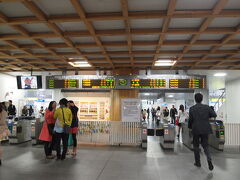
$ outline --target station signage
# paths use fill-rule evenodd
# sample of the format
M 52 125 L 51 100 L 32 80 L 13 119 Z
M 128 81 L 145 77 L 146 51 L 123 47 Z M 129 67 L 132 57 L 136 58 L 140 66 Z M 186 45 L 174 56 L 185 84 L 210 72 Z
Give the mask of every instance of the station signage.
M 206 77 L 200 76 L 180 76 L 176 75 L 154 76 L 156 75 L 148 76 L 139 75 L 119 76 L 97 76 L 93 75 L 89 76 L 77 75 L 73 77 L 71 76 L 66 76 L 62 79 L 58 77 L 55 80 L 54 76 L 50 76 L 46 78 L 46 88 L 49 89 L 206 89 Z

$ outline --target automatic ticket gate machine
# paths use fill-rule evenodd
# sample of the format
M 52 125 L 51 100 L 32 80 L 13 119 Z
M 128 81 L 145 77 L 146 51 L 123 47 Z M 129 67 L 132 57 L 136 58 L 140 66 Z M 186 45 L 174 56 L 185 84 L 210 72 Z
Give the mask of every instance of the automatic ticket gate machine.
M 212 129 L 213 133 L 209 135 L 209 145 L 218 150 L 222 151 L 224 150 L 225 138 L 225 128 L 223 122 L 224 121 L 218 120 L 210 120 L 210 122 Z
M 142 133 L 143 131 L 145 135 L 143 136 L 142 134 L 142 148 L 147 148 L 147 136 L 159 136 L 160 138 L 160 145 L 165 149 L 174 149 L 175 137 L 175 126 L 167 123 L 160 123 L 160 125 L 158 127 L 154 128 L 147 128 L 147 124 L 146 123 L 144 127 L 143 125 Z M 143 139 L 144 138 L 146 139 Z
M 162 129 L 162 133 L 161 131 L 159 132 L 160 138 L 160 145 L 163 147 L 161 148 L 168 149 L 174 149 L 175 137 L 175 126 L 171 124 L 164 123 L 160 123 L 160 129 Z
M 17 144 L 29 141 L 31 140 L 31 123 L 32 118 L 26 117 L 18 117 L 16 122 L 14 122 L 12 130 L 12 133 L 10 137 L 9 135 L 9 143 L 12 144 Z
M 209 135 L 209 145 L 218 150 L 223 151 L 224 147 L 225 139 L 225 131 L 223 122 L 220 120 L 210 120 L 210 122 L 212 129 L 213 133 Z M 193 137 L 192 133 L 188 127 L 188 123 L 186 122 L 187 123 L 183 123 L 182 128 L 182 132 L 183 144 L 187 146 L 188 148 L 192 150 L 193 148 Z
M 193 136 L 191 131 L 188 127 L 188 122 L 184 122 L 186 123 L 182 123 L 182 138 L 183 144 L 189 148 L 189 149 L 193 150 Z

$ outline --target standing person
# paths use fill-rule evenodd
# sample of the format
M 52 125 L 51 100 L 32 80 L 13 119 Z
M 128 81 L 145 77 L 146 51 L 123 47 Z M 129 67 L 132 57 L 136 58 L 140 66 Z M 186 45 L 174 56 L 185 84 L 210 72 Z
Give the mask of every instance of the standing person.
M 24 106 L 22 110 L 22 116 L 28 116 L 28 111 L 27 106 Z
M 144 122 L 146 120 L 147 112 L 145 108 L 142 113 L 143 117 Z
M 68 108 L 67 107 L 68 101 L 66 98 L 62 98 L 59 103 L 60 105 L 59 109 L 58 107 L 54 114 L 54 118 L 58 120 L 56 122 L 54 127 L 56 142 L 57 157 L 58 161 L 59 159 L 64 160 L 66 157 L 66 155 L 68 147 L 68 139 L 69 135 L 68 128 L 70 131 L 70 127 L 72 123 L 72 113 L 70 109 Z M 63 144 L 63 150 L 61 154 L 61 151 L 61 140 Z
M 70 108 L 72 112 L 72 118 L 71 131 L 73 142 L 73 150 L 72 155 L 75 156 L 77 155 L 77 140 L 78 124 L 78 116 L 77 116 L 79 108 L 76 106 L 72 100 L 69 101 Z
M 154 108 L 151 109 L 152 116 L 152 120 L 153 122 L 156 118 L 156 109 Z
M 192 129 L 193 138 L 193 142 L 195 161 L 194 165 L 201 168 L 200 155 L 200 151 L 199 147 L 200 141 L 204 151 L 204 152 L 207 158 L 209 169 L 209 170 L 213 170 L 214 168 L 208 146 L 208 137 L 212 132 L 211 126 L 209 120 L 209 118 L 213 117 L 215 118 L 217 116 L 215 112 L 207 105 L 202 104 L 203 96 L 201 93 L 196 93 L 195 96 L 196 105 L 195 105 L 190 108 L 189 115 L 189 123 L 188 125 L 189 129 Z
M 178 136 L 177 134 L 178 141 L 180 137 L 180 133 L 182 129 L 182 125 L 186 120 L 187 118 L 188 120 L 188 115 L 184 108 L 185 107 L 181 104 L 179 108 L 179 112 L 178 116 L 179 120 L 178 127 L 179 125 L 178 132 Z
M 54 157 L 54 155 L 52 155 L 53 146 L 55 142 L 54 141 L 54 134 L 53 132 L 56 120 L 54 117 L 54 115 L 56 108 L 57 105 L 55 101 L 52 101 L 50 102 L 45 114 L 45 121 L 44 121 L 42 129 L 40 134 L 39 139 L 45 142 L 44 144 L 44 148 L 45 154 L 47 159 L 53 159 Z
M 15 116 L 16 114 L 16 109 L 15 105 L 12 104 L 12 100 L 9 100 L 8 112 L 8 116 Z
M 147 112 L 147 118 L 149 121 L 150 113 L 150 109 L 148 107 Z
M 9 132 L 6 122 L 7 113 L 4 108 L 2 102 L 0 105 L 0 141 L 4 139 L 5 139 L 5 137 L 9 135 Z M 1 144 L 0 147 L 0 167 L 2 164 L 2 158 L 3 150 L 1 148 Z
M 174 124 L 175 124 L 176 118 L 177 113 L 178 113 L 176 108 L 175 108 L 173 104 L 172 107 L 170 110 L 171 123 Z
M 160 107 L 158 105 L 156 115 L 156 123 L 158 127 L 160 121 L 161 115 Z
M 167 118 L 169 115 L 169 111 L 168 107 L 165 107 L 163 112 L 164 118 Z
M 32 109 L 32 105 L 30 105 L 30 107 L 28 111 L 29 111 L 29 116 L 32 116 L 34 112 L 33 107 Z
M 43 106 L 42 105 L 39 112 L 42 117 L 44 117 L 44 113 L 45 115 L 44 110 Z

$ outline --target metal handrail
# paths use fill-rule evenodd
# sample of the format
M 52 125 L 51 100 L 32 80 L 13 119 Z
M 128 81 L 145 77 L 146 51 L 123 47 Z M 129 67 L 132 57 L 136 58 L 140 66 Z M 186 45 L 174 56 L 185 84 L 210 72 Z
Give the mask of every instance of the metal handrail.
M 220 101 L 221 99 L 223 104 L 223 96 L 224 98 L 226 91 L 225 93 L 225 88 L 223 92 L 221 95 L 220 95 L 218 99 L 214 105 L 214 109 L 216 109 L 217 104 L 218 106 L 218 110 L 219 108 Z

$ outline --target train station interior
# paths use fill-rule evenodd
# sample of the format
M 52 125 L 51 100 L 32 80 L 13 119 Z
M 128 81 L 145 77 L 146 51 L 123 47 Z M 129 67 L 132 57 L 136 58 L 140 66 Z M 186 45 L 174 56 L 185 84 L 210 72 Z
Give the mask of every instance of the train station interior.
M 240 0 L 0 0 L 0 180 L 60 180 L 64 179 L 75 180 L 186 180 L 240 180 L 240 118 L 239 114 L 240 98 Z M 200 153 L 201 160 L 197 159 Z

